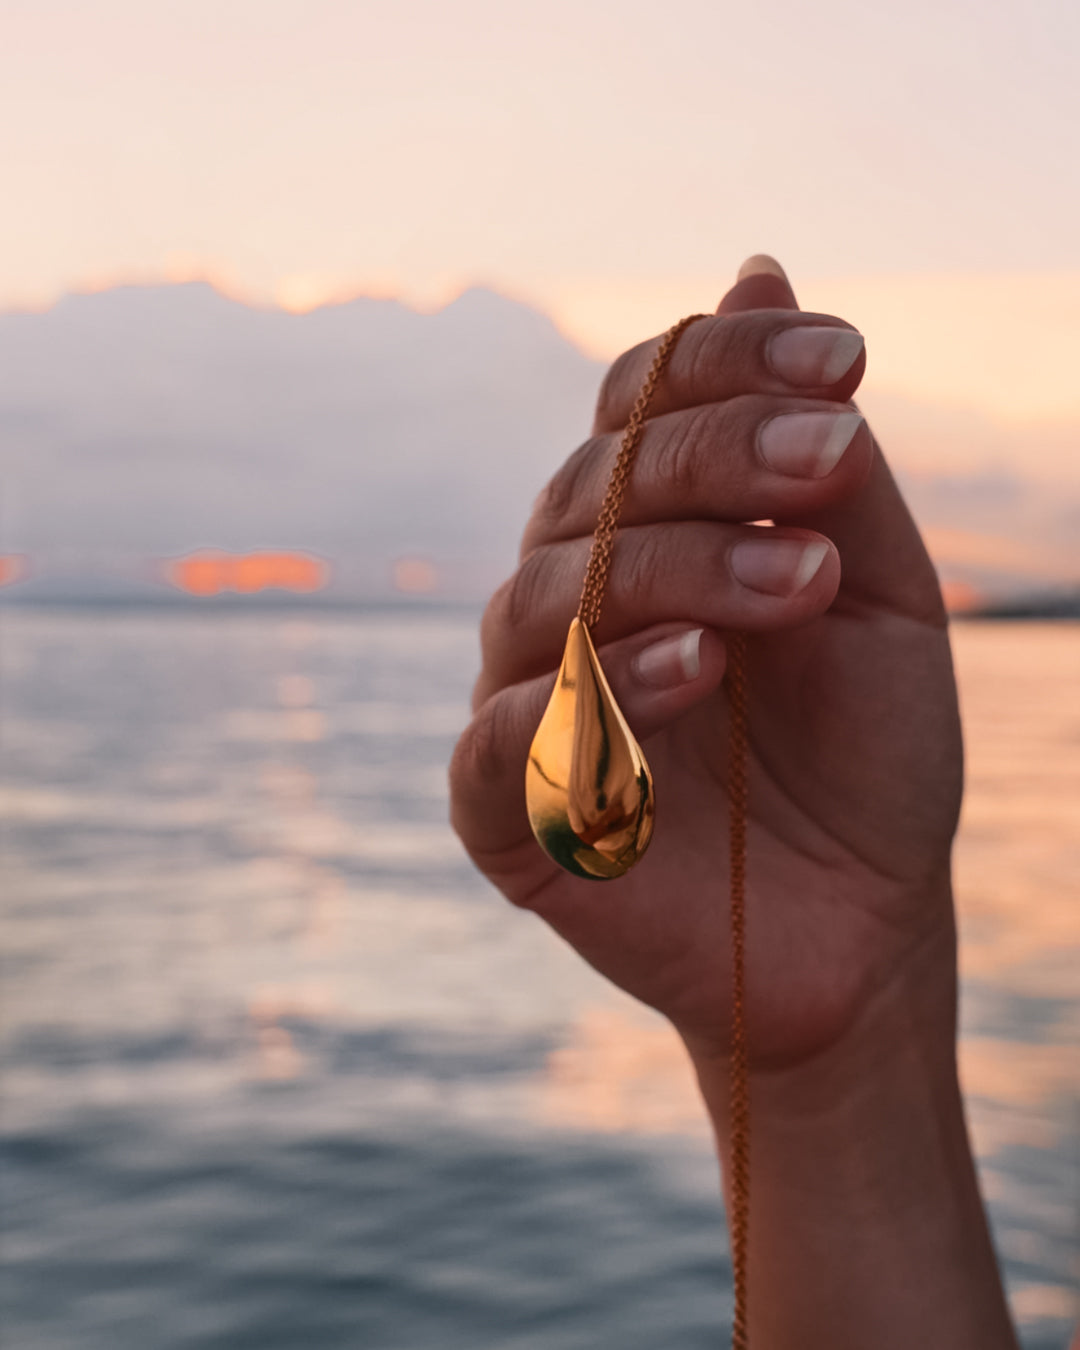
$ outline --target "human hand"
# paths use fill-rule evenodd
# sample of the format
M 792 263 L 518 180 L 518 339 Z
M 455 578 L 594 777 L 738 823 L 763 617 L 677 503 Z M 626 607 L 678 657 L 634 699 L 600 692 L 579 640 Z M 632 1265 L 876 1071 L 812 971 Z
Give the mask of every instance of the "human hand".
M 725 632 L 746 631 L 749 696 L 749 815 L 746 914 L 746 1020 L 751 1072 L 750 1328 L 758 1350 L 924 1346 L 926 1350 L 1016 1350 L 977 1183 L 955 1067 L 955 938 L 949 862 L 962 788 L 961 737 L 944 608 L 933 567 L 876 443 L 849 403 L 864 369 L 861 343 L 840 319 L 801 313 L 778 265 L 759 257 L 746 266 L 717 313 L 684 332 L 657 395 L 628 489 L 597 641 L 607 678 L 653 769 L 658 804 L 649 853 L 621 880 L 578 880 L 555 866 L 535 843 L 526 819 L 523 768 L 552 686 L 619 434 L 657 346 L 647 342 L 616 362 L 601 392 L 594 438 L 574 454 L 541 496 L 526 530 L 520 567 L 487 607 L 473 720 L 459 742 L 451 769 L 452 820 L 473 859 L 514 903 L 536 910 L 608 978 L 669 1016 L 689 1047 L 723 1154 L 730 1134 L 728 1056 L 731 999 L 727 856 Z
M 514 903 L 536 910 L 610 979 L 669 1016 L 697 1055 L 721 1054 L 727 1045 L 730 999 L 726 859 L 724 632 L 748 632 L 750 788 L 747 974 L 752 1065 L 790 1064 L 814 1055 L 843 1036 L 879 988 L 932 950 L 941 982 L 951 978 L 952 938 L 949 856 L 961 792 L 961 744 L 945 614 L 934 570 L 876 443 L 849 403 L 866 364 L 858 336 L 837 318 L 799 313 L 786 278 L 766 272 L 748 275 L 723 299 L 717 316 L 685 331 L 657 393 L 626 496 L 604 610 L 595 637 L 609 682 L 653 769 L 657 799 L 656 830 L 648 854 L 624 879 L 603 883 L 574 879 L 552 864 L 534 842 L 524 810 L 524 764 L 575 609 L 593 528 L 621 431 L 658 343 L 644 343 L 615 362 L 601 393 L 593 438 L 572 455 L 541 496 L 525 532 L 521 566 L 490 602 L 482 627 L 484 665 L 475 691 L 475 718 L 457 746 L 451 773 L 453 822 L 474 860 Z M 679 664 L 680 639 L 700 628 L 696 675 Z M 743 524 L 767 517 L 777 528 Z

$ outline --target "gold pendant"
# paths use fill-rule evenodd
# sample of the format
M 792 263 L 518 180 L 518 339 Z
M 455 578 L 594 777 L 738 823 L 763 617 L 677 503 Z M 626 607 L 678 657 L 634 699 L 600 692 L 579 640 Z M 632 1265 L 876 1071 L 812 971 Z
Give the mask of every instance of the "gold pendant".
M 647 849 L 653 827 L 654 799 L 651 775 L 643 754 L 612 695 L 585 623 L 575 616 L 570 626 L 565 650 L 554 689 L 531 746 L 526 773 L 526 803 L 531 827 L 540 845 L 553 861 L 577 876 L 590 879 L 615 879 L 628 871 Z

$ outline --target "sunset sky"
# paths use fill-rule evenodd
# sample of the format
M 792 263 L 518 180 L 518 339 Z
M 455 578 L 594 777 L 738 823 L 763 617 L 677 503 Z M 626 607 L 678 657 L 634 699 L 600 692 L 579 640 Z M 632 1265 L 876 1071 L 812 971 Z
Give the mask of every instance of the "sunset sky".
M 1073 0 L 912 0 L 904 6 L 853 0 L 730 6 L 713 0 L 553 0 L 544 6 L 493 0 L 400 0 L 393 5 L 322 0 L 0 0 L 3 208 L 0 214 L 0 307 L 43 307 L 66 289 L 205 274 L 246 299 L 298 308 L 366 291 L 433 306 L 473 281 L 544 306 L 589 352 L 607 357 L 689 310 L 712 306 L 744 255 L 768 250 L 786 263 L 805 306 L 842 313 L 867 332 L 874 386 L 1020 423 L 1080 424 L 1080 180 L 1076 150 L 1080 113 L 1080 9 Z

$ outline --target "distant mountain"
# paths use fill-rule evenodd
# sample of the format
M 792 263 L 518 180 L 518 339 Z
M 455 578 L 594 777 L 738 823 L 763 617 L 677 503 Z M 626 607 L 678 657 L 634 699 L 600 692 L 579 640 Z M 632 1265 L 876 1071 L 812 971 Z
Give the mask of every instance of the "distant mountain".
M 588 431 L 602 367 L 581 354 L 543 314 L 486 289 L 471 289 L 436 314 L 420 314 L 393 300 L 358 299 L 300 314 L 249 307 L 196 282 L 69 295 L 45 313 L 0 313 L 0 552 L 29 555 L 27 579 L 7 588 L 7 594 L 150 594 L 164 586 L 155 561 L 203 547 L 233 551 L 306 550 L 332 560 L 330 596 L 377 596 L 393 589 L 395 559 L 415 558 L 409 577 L 434 577 L 444 593 L 478 596 L 512 567 L 520 530 L 536 491 Z M 1080 472 L 1065 481 L 1041 470 L 1022 429 L 1006 431 L 967 415 L 868 392 L 862 399 L 947 580 L 996 596 L 1080 576 Z M 1080 465 L 1080 436 L 1059 428 L 1054 465 Z

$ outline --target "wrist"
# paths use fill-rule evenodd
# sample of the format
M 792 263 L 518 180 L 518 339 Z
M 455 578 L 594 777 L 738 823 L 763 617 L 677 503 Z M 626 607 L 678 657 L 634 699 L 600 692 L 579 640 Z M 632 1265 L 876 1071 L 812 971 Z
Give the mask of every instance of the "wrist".
M 748 1027 L 755 1117 L 759 1130 L 782 1136 L 792 1131 L 792 1143 L 800 1149 L 811 1146 L 820 1125 L 827 1138 L 872 1125 L 880 1126 L 883 1138 L 902 1128 L 891 1102 L 892 1085 L 902 1080 L 908 1092 L 959 1102 L 956 1065 L 957 980 L 954 932 L 951 925 L 897 966 L 890 979 L 880 980 L 836 1038 L 810 1055 L 790 1062 L 762 1063 L 754 1055 L 752 1024 Z M 729 1134 L 730 1061 L 725 1050 L 684 1037 L 710 1117 L 721 1143 Z
M 919 1344 L 926 1350 L 1011 1350 L 1015 1345 L 975 1175 L 956 1068 L 956 979 L 954 943 L 941 937 L 880 984 L 842 1036 L 820 1052 L 797 1063 L 754 1069 L 750 1086 L 750 1324 L 761 1350 L 827 1343 L 834 1349 Z M 724 1161 L 730 1156 L 729 1067 L 726 1058 L 689 1045 Z

